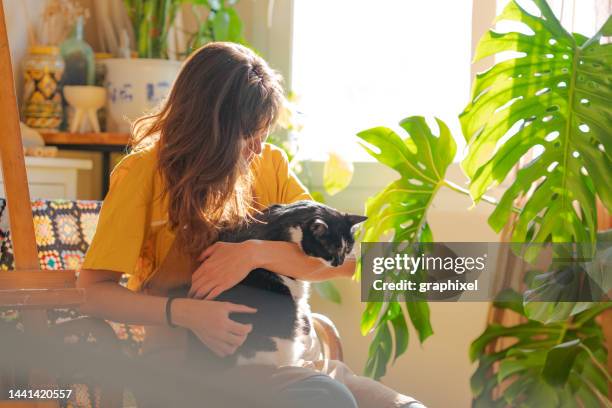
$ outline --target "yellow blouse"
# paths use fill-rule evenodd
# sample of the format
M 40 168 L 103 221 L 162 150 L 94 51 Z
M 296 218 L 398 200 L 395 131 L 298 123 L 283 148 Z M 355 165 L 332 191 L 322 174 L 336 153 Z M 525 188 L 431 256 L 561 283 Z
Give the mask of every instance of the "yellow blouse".
M 157 149 L 153 148 L 126 155 L 112 171 L 109 191 L 102 206 L 96 231 L 81 269 L 101 269 L 121 272 L 130 275 L 128 289 L 139 290 L 142 283 L 164 259 L 174 241 L 175 235 L 168 227 L 167 201 L 160 199 L 163 185 L 161 175 L 156 171 Z M 306 189 L 289 168 L 286 154 L 280 149 L 272 145 L 265 144 L 261 154 L 254 159 L 251 165 L 254 177 L 254 191 L 255 207 L 263 208 L 276 203 L 288 203 L 304 199 L 312 199 Z

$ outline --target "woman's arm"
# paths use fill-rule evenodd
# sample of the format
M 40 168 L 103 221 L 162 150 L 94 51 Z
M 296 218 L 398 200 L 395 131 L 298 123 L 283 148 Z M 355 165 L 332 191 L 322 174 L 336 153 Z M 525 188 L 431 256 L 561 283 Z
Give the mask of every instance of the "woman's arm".
M 166 297 L 151 296 L 135 292 L 119 285 L 120 272 L 105 270 L 85 270 L 81 271 L 77 280 L 77 287 L 85 289 L 86 293 L 85 303 L 79 307 L 82 313 L 109 320 L 131 324 L 156 325 L 165 324 L 165 307 Z M 180 318 L 177 313 L 176 319 Z
M 341 277 L 351 277 L 355 271 L 355 262 L 354 258 L 347 258 L 342 265 L 335 267 L 328 264 L 321 259 L 307 255 L 299 248 L 297 244 L 280 241 L 251 240 L 246 243 L 252 246 L 251 250 L 254 255 L 256 267 L 264 268 L 279 274 L 307 281 L 321 281 Z
M 343 264 L 337 267 L 329 266 L 322 259 L 306 255 L 295 243 L 279 241 L 250 240 L 240 243 L 217 242 L 204 251 L 199 259 L 202 263 L 192 276 L 192 284 L 190 292 L 190 296 L 201 299 L 213 299 L 224 291 L 236 285 L 252 270 L 258 268 L 264 268 L 279 274 L 307 281 L 320 281 L 340 277 L 351 277 L 355 270 L 355 258 L 347 258 Z
M 81 312 L 92 316 L 130 324 L 157 325 L 166 325 L 165 309 L 167 298 L 143 294 L 132 291 L 119 285 L 120 272 L 105 270 L 89 270 L 85 269 L 80 272 L 77 282 L 77 288 L 84 288 L 86 292 L 85 303 L 79 307 Z M 248 334 L 252 329 L 252 325 L 243 324 L 234 321 L 229 318 L 230 313 L 255 313 L 256 309 L 227 302 L 213 302 L 202 300 L 178 298 L 171 305 L 171 318 L 174 324 L 193 331 L 195 335 L 215 353 L 220 356 L 226 356 L 234 353 L 239 346 L 244 342 Z

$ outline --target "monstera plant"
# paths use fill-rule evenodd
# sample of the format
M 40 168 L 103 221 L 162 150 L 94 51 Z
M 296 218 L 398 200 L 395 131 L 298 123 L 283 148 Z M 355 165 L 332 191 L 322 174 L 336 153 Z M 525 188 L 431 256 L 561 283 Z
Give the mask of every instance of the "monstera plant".
M 525 24 L 534 34 L 489 32 L 481 39 L 476 52 L 475 60 L 506 51 L 518 52 L 522 55 L 497 64 L 476 78 L 471 102 L 460 117 L 465 138 L 469 145 L 469 154 L 462 166 L 471 180 L 470 189 L 473 198 L 478 201 L 488 188 L 503 181 L 523 156 L 528 155 L 532 148 L 539 146 L 543 151 L 519 172 L 490 218 L 490 225 L 499 232 L 507 222 L 514 200 L 532 188 L 536 189 L 528 198 L 514 230 L 513 240 L 520 242 L 591 242 L 595 241 L 597 219 L 595 197 L 599 197 L 607 208 L 612 208 L 612 139 L 610 132 L 612 121 L 610 65 L 612 61 L 612 52 L 609 44 L 600 44 L 601 36 L 612 35 L 612 24 L 609 20 L 599 33 L 590 39 L 566 32 L 544 0 L 536 1 L 542 15 L 536 17 L 528 13 L 512 0 L 497 20 L 510 20 Z M 516 133 L 508 135 L 509 128 L 517 126 Z
M 423 117 L 411 117 L 401 121 L 400 126 L 410 134 L 409 138 L 403 139 L 389 128 L 379 127 L 361 132 L 358 136 L 374 148 L 363 145 L 366 150 L 380 162 L 396 170 L 402 176 L 366 202 L 366 214 L 369 218 L 364 225 L 363 242 L 380 242 L 385 234 L 392 232 L 391 242 L 402 242 L 433 241 L 432 233 L 426 221 L 426 214 L 437 191 L 447 184 L 444 176 L 455 155 L 456 145 L 447 127 L 442 121 L 438 121 L 440 132 L 439 137 L 434 136 Z M 362 317 L 361 330 L 364 335 L 374 329 L 375 334 L 369 350 L 369 356 L 366 366 L 366 374 L 378 379 L 384 375 L 392 353 L 391 329 L 394 333 L 395 343 L 394 360 L 406 351 L 408 344 L 408 329 L 403 309 L 397 301 L 368 303 Z M 433 334 L 429 316 L 429 308 L 426 302 L 415 302 L 409 299 L 405 304 L 407 313 L 417 333 L 421 343 Z
M 611 18 L 592 39 L 567 32 L 544 0 L 532 0 L 537 12 L 530 13 L 512 0 L 495 21 L 514 21 L 516 31 L 503 32 L 489 31 L 480 41 L 474 59 L 510 52 L 510 57 L 493 65 L 475 79 L 471 100 L 460 117 L 463 133 L 469 150 L 461 166 L 471 182 L 467 190 L 445 179 L 445 174 L 455 155 L 455 144 L 446 126 L 439 119 L 437 137 L 421 117 L 406 118 L 399 124 L 408 134 L 400 136 L 388 128 L 378 127 L 358 133 L 366 150 L 381 163 L 397 171 L 399 178 L 366 202 L 367 221 L 364 226 L 363 241 L 426 242 L 434 240 L 427 222 L 427 213 L 436 194 L 442 188 L 448 188 L 495 205 L 488 224 L 497 232 L 508 226 L 512 228 L 512 241 L 520 243 L 586 243 L 593 249 L 606 236 L 597 232 L 597 199 L 612 211 L 612 73 Z M 517 292 L 508 290 L 499 294 L 494 306 L 518 313 L 524 322 L 515 326 L 490 325 L 471 346 L 470 357 L 479 367 L 471 379 L 475 406 L 514 406 L 571 407 L 612 406 L 606 394 L 611 377 L 605 366 L 607 357 L 602 331 L 595 319 L 612 306 L 611 302 L 581 302 L 562 307 L 546 302 L 533 303 Z M 366 366 L 366 374 L 379 378 L 384 375 L 388 364 L 406 351 L 408 344 L 408 316 L 422 343 L 432 332 L 427 303 L 411 301 L 402 304 L 393 300 L 368 303 L 362 317 L 362 333 L 374 333 Z M 487 190 L 509 178 L 517 167 L 516 173 L 499 202 L 486 197 Z M 498 339 L 508 339 L 510 345 L 498 351 L 490 351 L 487 345 Z

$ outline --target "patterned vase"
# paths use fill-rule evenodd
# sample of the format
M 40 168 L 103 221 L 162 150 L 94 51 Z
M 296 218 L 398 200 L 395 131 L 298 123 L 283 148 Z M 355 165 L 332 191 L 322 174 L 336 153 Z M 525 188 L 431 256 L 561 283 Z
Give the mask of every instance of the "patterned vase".
M 61 92 L 59 86 L 65 66 L 58 47 L 44 46 L 35 46 L 29 48 L 29 53 L 23 62 L 24 89 L 22 111 L 22 120 L 30 127 L 45 131 L 57 131 L 62 121 L 63 113 Z

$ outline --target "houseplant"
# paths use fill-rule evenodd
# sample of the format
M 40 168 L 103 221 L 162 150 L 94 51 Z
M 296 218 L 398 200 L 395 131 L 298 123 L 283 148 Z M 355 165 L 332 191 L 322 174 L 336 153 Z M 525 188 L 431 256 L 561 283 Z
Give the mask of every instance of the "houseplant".
M 612 60 L 612 45 L 600 39 L 612 35 L 612 18 L 591 39 L 565 31 L 545 0 L 533 0 L 538 12 L 532 15 L 512 0 L 496 21 L 509 20 L 520 23 L 530 34 L 512 31 L 505 33 L 490 31 L 482 38 L 476 52 L 476 60 L 508 50 L 520 53 L 478 75 L 474 84 L 472 99 L 460 117 L 469 152 L 461 165 L 470 180 L 469 190 L 445 179 L 445 173 L 455 154 L 455 144 L 445 124 L 438 120 L 439 136 L 435 136 L 422 117 L 410 117 L 400 123 L 410 136 L 403 138 L 390 129 L 381 127 L 363 131 L 358 135 L 366 144 L 365 149 L 380 162 L 396 170 L 402 177 L 366 202 L 366 214 L 369 218 L 364 227 L 363 241 L 380 241 L 384 234 L 391 232 L 393 242 L 425 242 L 433 240 L 433 234 L 427 223 L 427 212 L 436 193 L 443 187 L 495 205 L 489 224 L 498 233 L 514 218 L 512 241 L 520 243 L 577 242 L 594 245 L 608 239 L 605 233 L 597 233 L 596 199 L 600 200 L 609 212 L 612 208 L 611 152 L 612 98 L 609 70 Z M 549 302 L 533 303 L 518 293 L 507 291 L 502 293 L 493 306 L 511 310 L 522 315 L 524 323 L 513 326 L 489 325 L 471 347 L 470 358 L 480 364 L 471 381 L 475 406 L 516 406 L 527 401 L 535 406 L 611 406 L 606 387 L 611 378 L 605 367 L 606 355 L 601 328 L 595 319 L 612 306 L 610 302 L 556 304 Z M 432 333 L 427 302 L 393 302 L 369 302 L 362 316 L 362 333 L 374 332 L 365 373 L 378 378 L 385 374 L 387 363 L 404 353 L 408 345 L 408 316 L 422 343 Z M 519 170 L 499 202 L 483 195 L 489 188 L 505 180 L 522 159 L 530 162 Z M 514 344 L 493 352 L 485 352 L 487 344 L 499 338 L 515 339 Z
M 175 0 L 150 1 L 138 0 L 125 0 L 125 6 L 135 34 L 135 50 L 138 58 L 116 58 L 104 60 L 107 70 L 106 82 L 109 93 L 109 125 L 112 130 L 129 131 L 129 124 L 124 117 L 133 120 L 154 107 L 167 95 L 174 80 L 178 74 L 181 65 L 180 61 L 170 59 L 168 45 L 171 28 L 184 32 L 183 27 L 176 27 L 176 15 L 182 10 L 199 6 L 208 13 L 207 21 L 198 21 L 194 32 L 185 33 L 187 40 L 186 50 L 177 52 L 179 56 L 186 56 L 194 49 L 211 41 L 225 41 L 244 42 L 242 34 L 242 23 L 234 7 L 236 0 L 195 0 L 191 1 Z M 199 13 L 194 13 L 196 20 Z

